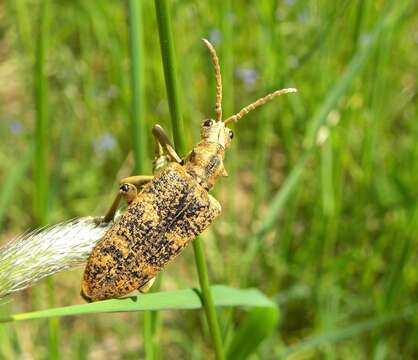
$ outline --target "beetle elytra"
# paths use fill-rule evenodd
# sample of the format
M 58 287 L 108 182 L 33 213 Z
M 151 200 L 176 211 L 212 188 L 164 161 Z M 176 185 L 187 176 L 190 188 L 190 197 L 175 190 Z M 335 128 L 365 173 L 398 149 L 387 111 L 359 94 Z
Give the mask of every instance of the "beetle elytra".
M 177 154 L 164 131 L 159 125 L 154 126 L 153 132 L 157 145 L 156 159 L 154 163 L 157 167 L 164 163 L 164 159 L 169 158 L 169 163 L 154 176 L 133 176 L 121 180 L 119 191 L 115 201 L 103 221 L 111 221 L 122 197 L 126 199 L 128 206 L 114 224 L 106 233 L 93 250 L 88 260 L 83 277 L 81 294 L 88 302 L 124 296 L 135 290 L 143 292 L 148 290 L 157 274 L 168 262 L 172 260 L 194 239 L 208 227 L 221 211 L 220 203 L 209 192 L 218 177 L 227 176 L 223 161 L 226 150 L 229 146 L 234 133 L 226 125 L 236 122 L 250 111 L 283 94 L 297 91 L 293 88 L 278 90 L 250 104 L 226 120 L 222 120 L 222 86 L 219 62 L 214 47 L 206 39 L 202 40 L 209 50 L 215 70 L 216 82 L 216 94 L 215 119 L 207 119 L 202 122 L 199 142 L 184 159 Z

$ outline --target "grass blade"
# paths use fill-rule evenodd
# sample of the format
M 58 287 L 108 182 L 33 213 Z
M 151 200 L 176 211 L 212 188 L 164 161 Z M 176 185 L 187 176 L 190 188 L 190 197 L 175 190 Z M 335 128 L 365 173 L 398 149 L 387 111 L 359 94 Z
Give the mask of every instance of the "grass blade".
M 306 149 L 304 154 L 293 169 L 282 187 L 277 191 L 272 200 L 266 215 L 261 221 L 260 225 L 254 237 L 259 239 L 274 227 L 278 215 L 282 210 L 286 204 L 293 190 L 295 189 L 301 178 L 307 161 L 312 154 L 316 147 L 315 143 L 318 129 L 326 122 L 329 112 L 336 107 L 338 102 L 346 93 L 355 78 L 363 68 L 367 61 L 382 31 L 388 26 L 399 20 L 407 7 L 404 2 L 403 6 L 397 8 L 395 12 L 391 12 L 380 20 L 375 26 L 369 37 L 368 42 L 361 48 L 357 52 L 353 57 L 347 67 L 342 77 L 328 93 L 324 101 L 318 108 L 309 124 L 305 137 L 305 143 Z M 260 241 L 254 241 L 250 240 L 248 245 L 243 263 L 243 268 L 248 269 L 248 263 L 251 262 L 258 250 Z
M 355 337 L 383 326 L 391 322 L 403 319 L 403 318 L 411 316 L 417 313 L 418 307 L 418 303 L 405 308 L 401 311 L 371 319 L 356 323 L 347 327 L 334 330 L 330 332 L 310 337 L 302 341 L 298 344 L 288 348 L 284 351 L 279 353 L 279 358 L 285 358 L 292 354 L 301 353 L 299 352 L 311 350 L 325 344 L 338 342 Z
M 381 34 L 387 26 L 391 25 L 398 20 L 403 13 L 406 7 L 404 2 L 403 6 L 399 6 L 394 13 L 389 12 L 389 14 L 381 18 L 375 26 L 362 47 L 360 47 L 351 60 L 341 77 L 329 92 L 325 100 L 315 113 L 313 118 L 310 122 L 305 138 L 305 146 L 309 148 L 313 147 L 315 143 L 318 129 L 324 124 L 331 110 L 332 110 L 336 107 L 339 100 L 348 90 L 353 81 L 363 68 L 373 51 Z
M 59 316 L 67 316 L 117 312 L 133 312 L 151 310 L 151 311 L 162 310 L 187 310 L 198 309 L 202 307 L 202 295 L 197 289 L 185 289 L 175 291 L 146 294 L 120 299 L 102 301 L 94 303 L 55 308 L 26 313 L 16 314 L 1 318 L 0 322 L 6 322 L 27 320 L 47 318 Z M 215 305 L 221 307 L 239 306 L 242 307 L 275 307 L 274 303 L 263 294 L 255 289 L 236 289 L 224 286 L 213 286 L 211 289 Z
M 22 158 L 10 172 L 6 180 L 2 185 L 0 195 L 0 229 L 5 215 L 8 208 L 15 194 L 15 190 L 16 186 L 20 183 L 30 166 L 33 159 L 34 148 L 31 145 Z
M 241 326 L 240 326 L 235 334 L 227 351 L 227 358 L 232 360 L 247 359 L 249 355 L 253 353 L 264 339 L 272 334 L 277 325 L 279 318 L 278 308 L 273 307 L 267 308 L 256 308 L 251 310 L 246 316 Z

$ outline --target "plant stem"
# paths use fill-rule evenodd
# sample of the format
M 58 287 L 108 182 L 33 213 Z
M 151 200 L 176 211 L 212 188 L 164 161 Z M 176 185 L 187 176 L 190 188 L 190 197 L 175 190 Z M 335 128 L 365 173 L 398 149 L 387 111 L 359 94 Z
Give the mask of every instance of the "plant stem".
M 135 174 L 143 174 L 145 170 L 146 157 L 146 128 L 144 118 L 145 95 L 144 91 L 143 48 L 142 25 L 142 18 L 141 3 L 137 0 L 129 0 L 129 31 L 130 51 L 131 57 L 130 61 L 131 67 L 131 124 L 134 156 L 135 160 Z
M 35 185 L 33 198 L 34 214 L 35 220 L 38 226 L 43 226 L 47 224 L 48 220 L 48 203 L 49 199 L 48 192 L 48 130 L 49 126 L 48 119 L 48 88 L 47 77 L 45 68 L 49 29 L 49 0 L 43 0 L 41 4 L 36 52 L 35 73 L 35 100 L 36 114 L 35 137 L 34 181 Z M 48 320 L 48 329 L 49 333 L 48 342 L 48 359 L 59 359 L 58 338 L 58 318 L 52 318 Z M 50 277 L 47 281 L 48 307 L 54 307 L 56 302 L 55 297 L 55 289 L 53 281 Z
M 171 28 L 171 22 L 169 14 L 167 0 L 155 0 L 155 4 L 159 31 L 160 42 L 165 80 L 172 123 L 173 133 L 175 147 L 183 156 L 187 151 L 186 141 L 183 136 L 184 132 L 183 127 L 182 111 L 180 106 L 178 86 L 176 72 L 176 63 L 174 49 L 174 43 Z
M 170 17 L 169 14 L 167 0 L 155 0 L 156 9 L 164 71 L 169 104 L 172 123 L 175 147 L 183 156 L 187 151 L 185 139 L 183 137 L 183 121 L 180 106 L 176 74 L 176 67 L 174 51 L 174 42 L 172 36 Z M 193 241 L 194 253 L 202 295 L 202 300 L 209 328 L 215 349 L 216 359 L 224 359 L 224 353 L 222 344 L 221 335 L 213 300 L 210 290 L 210 285 L 203 247 L 200 239 L 198 238 Z
M 201 289 L 203 306 L 214 345 L 217 360 L 225 358 L 220 329 L 213 299 L 210 289 L 210 285 L 206 262 L 202 243 L 199 237 L 193 241 L 193 246 L 197 270 Z
M 130 52 L 131 100 L 131 122 L 133 150 L 135 161 L 135 166 L 134 170 L 135 174 L 144 174 L 146 170 L 147 149 L 146 146 L 146 129 L 144 113 L 145 113 L 145 92 L 144 69 L 143 65 L 144 61 L 143 33 L 141 1 L 137 0 L 128 0 L 129 35 Z M 143 318 L 143 332 L 145 359 L 150 360 L 157 359 L 156 354 L 158 350 L 157 344 L 155 344 L 153 332 L 153 320 L 154 316 L 153 312 L 145 311 Z
M 48 32 L 48 0 L 43 0 L 41 4 L 36 54 L 35 73 L 35 105 L 36 109 L 35 134 L 35 151 L 34 176 L 35 190 L 33 196 L 34 215 L 37 225 L 41 226 L 46 225 L 47 221 L 48 205 L 48 167 L 47 163 L 48 145 L 48 112 L 47 95 L 48 97 L 47 81 L 45 73 L 45 68 L 46 48 Z

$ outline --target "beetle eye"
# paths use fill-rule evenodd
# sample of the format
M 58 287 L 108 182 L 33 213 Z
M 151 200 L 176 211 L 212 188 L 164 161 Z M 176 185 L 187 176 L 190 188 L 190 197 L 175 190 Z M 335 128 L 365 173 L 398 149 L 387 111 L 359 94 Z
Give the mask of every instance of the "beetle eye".
M 234 134 L 232 130 L 229 130 L 229 136 L 231 140 L 233 139 L 234 135 Z
M 206 120 L 203 124 L 203 126 L 208 127 L 212 126 L 213 122 L 211 119 Z
M 129 191 L 129 185 L 125 183 L 120 185 L 120 189 L 121 191 L 126 193 L 127 192 Z

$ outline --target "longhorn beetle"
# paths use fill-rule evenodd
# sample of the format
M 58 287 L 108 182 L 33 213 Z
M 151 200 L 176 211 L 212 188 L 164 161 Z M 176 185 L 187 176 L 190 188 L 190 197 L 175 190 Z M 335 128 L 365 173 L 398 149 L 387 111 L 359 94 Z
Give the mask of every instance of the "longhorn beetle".
M 154 176 L 133 176 L 121 180 L 118 195 L 103 221 L 108 222 L 112 220 L 122 197 L 129 205 L 92 251 L 84 272 L 81 294 L 87 301 L 95 301 L 123 296 L 135 290 L 145 292 L 150 288 L 157 274 L 168 262 L 172 260 L 194 239 L 208 227 L 221 211 L 220 203 L 209 192 L 218 177 L 228 176 L 223 164 L 224 154 L 233 137 L 233 132 L 226 125 L 236 122 L 252 110 L 283 94 L 297 91 L 293 88 L 278 90 L 250 104 L 234 115 L 222 121 L 222 86 L 219 62 L 215 49 L 209 41 L 202 39 L 209 51 L 215 71 L 216 83 L 216 104 L 215 109 L 216 119 L 207 119 L 202 122 L 200 133 L 201 140 L 184 159 L 178 155 L 161 126 L 155 125 L 152 131 L 156 141 L 156 158 L 153 165 L 158 168 L 164 164 L 164 159 L 168 159 L 168 164 Z

